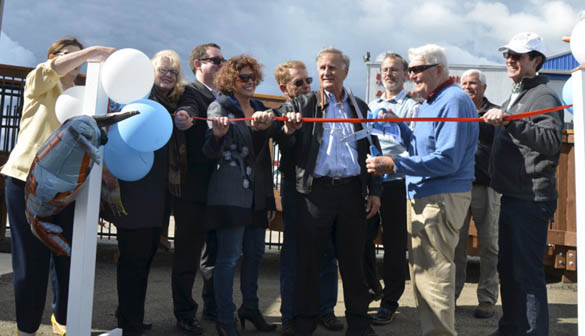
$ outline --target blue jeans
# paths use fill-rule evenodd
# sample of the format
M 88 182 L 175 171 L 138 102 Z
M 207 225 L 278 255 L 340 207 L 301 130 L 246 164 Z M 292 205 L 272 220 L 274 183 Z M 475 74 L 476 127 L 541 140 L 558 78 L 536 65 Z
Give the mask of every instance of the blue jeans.
M 298 213 L 297 209 L 295 181 L 283 179 L 281 186 L 281 192 L 283 208 L 284 238 L 280 258 L 280 280 L 281 308 L 282 322 L 286 322 L 292 320 L 293 316 L 293 299 L 296 270 L 296 225 Z M 331 240 L 324 256 L 320 276 L 320 313 L 322 316 L 329 313 L 333 313 L 334 307 L 337 302 L 338 286 L 338 271 L 336 258 L 333 244 Z
M 8 176 L 5 183 L 6 203 L 8 215 L 11 227 L 11 241 L 16 317 L 18 329 L 25 332 L 32 333 L 39 329 L 44 308 L 49 275 L 53 291 L 52 307 L 57 321 L 61 324 L 66 324 L 70 268 L 70 256 L 57 256 L 34 235 L 25 216 L 25 182 Z M 68 242 L 72 242 L 74 202 L 64 209 L 57 215 L 52 217 L 49 221 L 62 227 L 64 236 Z
M 243 251 L 243 258 L 241 267 L 240 286 L 243 298 L 242 308 L 258 310 L 259 306 L 259 300 L 257 295 L 259 270 L 265 247 L 265 233 L 266 229 L 261 227 L 246 228 L 243 226 L 217 229 L 217 257 L 213 277 L 215 293 L 215 298 L 217 305 L 218 321 L 223 324 L 233 324 L 235 321 L 235 314 L 236 307 L 233 301 L 233 281 L 238 260 Z
M 499 222 L 499 246 L 498 267 L 503 314 L 499 322 L 499 331 L 506 335 L 548 335 L 549 324 L 548 319 L 548 306 L 543 257 L 545 252 L 547 236 L 547 228 L 554 215 L 557 205 L 556 201 L 533 202 L 510 197 L 504 195 L 501 199 L 501 208 Z

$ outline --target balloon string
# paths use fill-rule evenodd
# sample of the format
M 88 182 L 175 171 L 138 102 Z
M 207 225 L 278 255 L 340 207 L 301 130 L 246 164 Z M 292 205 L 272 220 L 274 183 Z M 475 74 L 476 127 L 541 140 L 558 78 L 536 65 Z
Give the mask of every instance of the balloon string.
M 303 117 L 301 122 L 323 122 L 346 123 L 382 122 L 484 122 L 484 118 L 438 118 L 424 117 L 402 118 L 378 118 L 374 119 L 360 118 L 315 118 Z M 571 104 L 562 106 L 551 108 L 509 115 L 503 118 L 504 121 L 509 121 L 516 120 L 560 110 L 574 106 Z M 228 119 L 229 122 L 248 121 L 254 120 L 251 116 L 246 118 L 236 118 Z M 191 119 L 207 121 L 211 121 L 214 119 L 191 116 Z M 273 119 L 285 122 L 285 117 L 280 116 Z M 170 115 L 174 116 L 177 114 L 172 114 Z

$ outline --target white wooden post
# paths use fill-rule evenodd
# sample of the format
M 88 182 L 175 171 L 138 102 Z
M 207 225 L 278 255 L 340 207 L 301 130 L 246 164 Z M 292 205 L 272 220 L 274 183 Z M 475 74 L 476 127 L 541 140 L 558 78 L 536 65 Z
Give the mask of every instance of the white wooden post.
M 572 73 L 573 106 L 574 138 L 576 201 L 576 219 L 577 241 L 577 265 L 578 291 L 578 335 L 585 335 L 585 228 L 582 227 L 585 223 L 585 122 L 585 70 L 580 70 Z
M 99 203 L 101 188 L 102 165 L 94 165 L 86 184 L 80 192 L 76 200 L 72 245 L 69 295 L 68 300 L 67 335 L 90 335 L 91 327 L 93 304 L 98 221 L 99 213 Z M 85 114 L 105 115 L 108 99 L 102 87 L 100 75 L 102 62 L 89 62 L 87 70 L 86 85 L 83 110 Z M 100 157 L 103 157 L 103 147 L 100 151 Z

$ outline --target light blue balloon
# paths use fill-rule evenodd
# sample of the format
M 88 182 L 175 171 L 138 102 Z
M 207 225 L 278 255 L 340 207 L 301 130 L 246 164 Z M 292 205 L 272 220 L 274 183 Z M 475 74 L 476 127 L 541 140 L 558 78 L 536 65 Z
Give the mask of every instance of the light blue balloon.
M 136 181 L 146 176 L 152 167 L 154 160 L 154 151 L 142 152 L 136 150 L 131 147 L 121 138 L 117 123 L 110 128 L 108 135 L 108 141 L 104 147 L 104 161 L 106 166 L 111 173 L 120 180 L 129 181 Z
M 572 75 L 565 83 L 562 90 L 562 98 L 564 105 L 569 105 L 573 104 L 572 82 Z M 572 114 L 573 114 L 573 107 L 568 107 L 570 108 L 565 109 Z
M 166 144 L 170 138 L 173 130 L 173 124 L 171 116 L 164 106 L 157 102 L 147 99 L 141 99 L 126 105 L 122 110 L 122 112 L 139 110 L 140 114 L 122 121 L 117 124 L 121 138 L 131 147 L 138 151 L 145 152 L 158 150 Z

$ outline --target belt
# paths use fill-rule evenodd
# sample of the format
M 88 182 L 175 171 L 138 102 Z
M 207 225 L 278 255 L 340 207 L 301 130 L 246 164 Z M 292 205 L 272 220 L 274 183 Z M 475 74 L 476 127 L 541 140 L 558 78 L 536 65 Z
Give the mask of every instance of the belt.
M 348 184 L 352 182 L 357 181 L 359 180 L 359 176 L 341 177 L 331 177 L 325 176 L 323 177 L 319 177 L 314 179 L 313 183 L 315 184 L 319 184 L 331 186 L 335 186 Z

